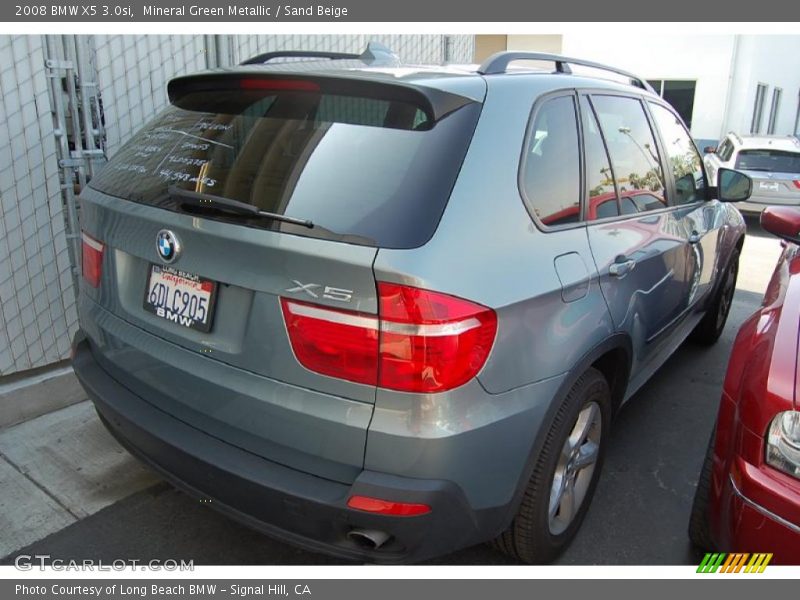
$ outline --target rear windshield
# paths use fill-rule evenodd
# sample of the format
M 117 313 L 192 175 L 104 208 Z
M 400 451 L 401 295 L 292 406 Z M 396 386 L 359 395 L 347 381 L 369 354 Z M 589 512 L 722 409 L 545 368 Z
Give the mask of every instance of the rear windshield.
M 745 170 L 752 170 L 773 172 L 780 173 L 800 173 L 800 153 L 776 150 L 768 150 L 744 150 L 740 151 L 737 157 L 735 168 Z
M 181 202 L 180 195 L 167 193 L 171 186 L 255 205 L 264 211 L 312 221 L 316 227 L 308 228 L 284 222 L 205 211 L 203 216 L 248 226 L 267 228 L 294 234 L 390 248 L 412 248 L 424 244 L 435 231 L 466 153 L 481 107 L 471 102 L 434 122 L 424 107 L 407 102 L 300 91 L 222 90 L 193 92 L 165 110 L 129 141 L 89 184 L 98 191 L 132 201 L 182 212 L 198 211 Z

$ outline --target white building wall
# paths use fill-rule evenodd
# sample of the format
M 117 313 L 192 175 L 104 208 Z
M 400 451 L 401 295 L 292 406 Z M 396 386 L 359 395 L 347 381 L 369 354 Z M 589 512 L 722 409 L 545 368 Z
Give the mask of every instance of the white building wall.
M 738 35 L 657 35 L 637 31 L 633 27 L 623 35 L 615 36 L 610 44 L 606 36 L 588 36 L 584 34 L 565 34 L 561 36 L 508 35 L 507 47 L 511 50 L 559 51 L 564 55 L 588 59 L 622 68 L 647 79 L 696 80 L 696 86 L 691 135 L 699 139 L 719 139 L 730 130 L 749 134 L 757 83 L 766 83 L 769 87 L 765 101 L 762 132 L 766 132 L 773 89 L 777 86 L 783 90 L 776 128 L 778 134 L 793 134 L 800 90 L 800 36 Z
M 735 72 L 726 132 L 732 130 L 741 133 L 749 133 L 753 114 L 757 84 L 762 83 L 768 86 L 764 107 L 761 132 L 766 134 L 773 92 L 776 86 L 782 88 L 782 96 L 776 124 L 775 134 L 793 134 L 798 107 L 798 93 L 800 93 L 800 36 L 769 36 L 741 35 L 739 39 L 737 54 L 738 58 Z
M 43 40 L 41 36 L 26 35 L 0 36 L 0 376 L 56 362 L 69 355 L 70 331 L 74 329 L 77 318 L 71 278 L 52 118 L 48 93 Z
M 591 37 L 572 34 L 564 36 L 563 51 L 564 55 L 586 58 L 625 69 L 646 79 L 697 80 L 692 121 L 692 134 L 695 138 L 708 139 L 718 139 L 723 131 L 726 94 L 728 88 L 735 35 L 655 35 L 632 30 L 617 38 L 614 43 L 608 43 L 604 36 Z
M 539 52 L 562 54 L 566 54 L 563 50 L 563 38 L 566 36 L 559 34 L 534 34 L 532 35 L 518 34 L 516 35 L 507 35 L 507 50 L 512 51 L 522 51 L 534 49 Z

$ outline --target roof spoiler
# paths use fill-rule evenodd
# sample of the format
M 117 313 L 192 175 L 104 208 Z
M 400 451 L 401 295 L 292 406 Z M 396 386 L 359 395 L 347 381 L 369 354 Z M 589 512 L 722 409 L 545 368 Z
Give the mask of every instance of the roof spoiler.
M 387 81 L 353 77 L 340 77 L 333 74 L 308 74 L 255 70 L 215 71 L 178 77 L 169 81 L 167 88 L 170 103 L 181 106 L 181 98 L 193 93 L 235 90 L 261 90 L 276 93 L 311 93 L 353 97 L 363 97 L 382 100 L 406 103 L 420 107 L 434 122 L 466 105 L 476 103 L 473 99 L 438 89 L 397 81 Z

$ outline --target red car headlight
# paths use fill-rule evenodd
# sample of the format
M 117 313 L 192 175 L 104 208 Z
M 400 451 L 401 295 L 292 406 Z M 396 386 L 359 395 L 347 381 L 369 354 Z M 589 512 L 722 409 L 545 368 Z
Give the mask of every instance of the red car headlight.
M 795 477 L 800 478 L 800 412 L 794 411 L 787 411 L 777 414 L 771 423 L 767 434 L 766 447 L 766 462 L 773 467 Z

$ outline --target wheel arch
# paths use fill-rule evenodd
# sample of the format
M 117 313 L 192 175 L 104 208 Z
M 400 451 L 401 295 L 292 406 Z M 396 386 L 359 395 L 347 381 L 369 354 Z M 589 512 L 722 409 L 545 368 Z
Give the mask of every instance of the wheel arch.
M 721 287 L 722 274 L 726 272 L 730 264 L 731 259 L 735 251 L 741 255 L 741 254 L 745 240 L 745 233 L 741 233 L 734 243 L 728 247 L 732 250 L 725 259 L 724 264 L 720 264 L 722 268 L 718 269 L 717 275 L 714 282 L 713 293 L 709 294 L 706 303 L 706 309 L 709 303 L 712 303 Z
M 567 372 L 551 402 L 532 444 L 525 466 L 521 473 L 501 531 L 509 526 L 520 505 L 528 482 L 532 474 L 537 459 L 542 450 L 551 423 L 564 399 L 580 377 L 590 368 L 594 368 L 601 372 L 608 382 L 611 389 L 612 419 L 621 404 L 629 381 L 632 359 L 632 342 L 627 334 L 617 333 L 607 338 L 584 354 Z

